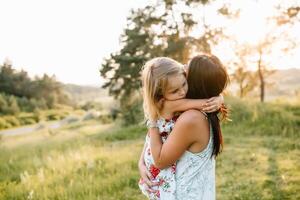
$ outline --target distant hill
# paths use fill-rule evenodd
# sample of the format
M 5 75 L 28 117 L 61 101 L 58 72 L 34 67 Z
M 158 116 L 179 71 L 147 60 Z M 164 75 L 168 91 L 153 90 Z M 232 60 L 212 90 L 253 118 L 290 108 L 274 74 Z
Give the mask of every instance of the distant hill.
M 284 97 L 293 98 L 298 95 L 300 94 L 300 69 L 299 69 L 291 68 L 293 69 L 282 70 L 278 70 L 267 79 L 268 82 L 273 83 L 271 87 L 269 88 L 268 89 L 267 94 L 267 98 L 271 98 L 271 99 L 279 97 Z
M 109 96 L 108 94 L 108 90 L 101 88 L 101 86 L 98 87 L 94 86 L 85 86 L 73 84 L 64 84 L 63 87 L 64 89 L 71 97 L 76 103 L 83 104 L 89 101 L 95 101 L 100 102 L 105 105 L 102 106 L 106 107 L 107 104 L 110 104 L 114 102 L 113 97 Z
M 291 100 L 294 99 L 299 99 L 300 93 L 300 69 L 292 68 L 290 69 L 282 70 L 278 70 L 276 71 L 266 79 L 267 84 L 266 91 L 266 95 L 265 97 L 267 101 L 279 98 L 286 98 Z M 229 93 L 237 94 L 237 92 L 238 88 L 236 83 L 232 82 L 231 83 L 228 88 Z M 259 92 L 257 87 L 256 90 L 251 92 L 249 96 L 259 99 Z
M 266 99 L 269 100 L 275 99 L 281 97 L 293 98 L 298 95 L 300 95 L 300 69 L 292 68 L 293 69 L 282 70 L 278 70 L 273 74 L 267 78 L 267 83 L 272 83 L 270 87 L 269 85 L 266 90 Z M 101 102 L 105 105 L 114 101 L 112 97 L 108 95 L 108 91 L 100 87 L 92 86 L 84 86 L 72 84 L 64 84 L 65 91 L 69 93 L 72 99 L 78 103 L 82 104 L 88 101 L 94 101 Z M 229 90 L 235 94 L 236 88 L 236 84 L 232 83 L 229 87 Z M 258 92 L 256 91 L 251 95 L 258 96 Z

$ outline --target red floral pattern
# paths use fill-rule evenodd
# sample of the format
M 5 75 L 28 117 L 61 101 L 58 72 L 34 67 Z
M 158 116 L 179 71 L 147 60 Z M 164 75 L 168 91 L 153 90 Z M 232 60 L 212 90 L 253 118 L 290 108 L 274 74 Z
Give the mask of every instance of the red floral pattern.
M 171 200 L 175 200 L 175 187 L 176 189 L 175 180 L 176 164 L 174 164 L 170 167 L 166 169 L 162 170 L 156 167 L 155 167 L 153 159 L 151 152 L 150 143 L 150 136 L 151 135 L 147 134 L 145 143 L 146 147 L 144 156 L 144 160 L 147 168 L 151 174 L 153 179 L 152 181 L 158 183 L 158 185 L 151 187 L 152 189 L 158 191 L 154 193 L 148 191 L 148 187 L 145 182 L 142 178 L 139 182 L 139 187 L 144 194 L 150 199 L 155 200 L 162 200 L 160 199 L 167 200 L 165 199 Z M 178 117 L 174 117 L 170 119 L 161 119 L 157 121 L 159 128 L 160 135 L 163 143 L 166 141 Z
M 153 165 L 151 165 L 150 168 L 150 172 L 155 180 L 155 178 L 156 178 L 160 171 L 161 170 L 157 168 Z
M 164 131 L 165 132 L 162 132 L 160 133 L 161 137 L 166 137 L 170 134 L 169 133 Z
M 174 175 L 176 171 L 176 164 L 174 164 L 171 166 L 171 170 Z

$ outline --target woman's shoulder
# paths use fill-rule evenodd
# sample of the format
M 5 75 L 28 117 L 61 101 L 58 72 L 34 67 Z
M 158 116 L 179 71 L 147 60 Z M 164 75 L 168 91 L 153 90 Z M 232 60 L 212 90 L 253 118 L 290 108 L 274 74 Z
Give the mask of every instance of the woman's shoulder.
M 190 138 L 193 142 L 189 147 L 188 150 L 189 151 L 193 153 L 197 153 L 200 152 L 205 149 L 207 145 L 209 142 L 209 123 L 206 117 L 207 117 L 206 114 L 198 110 L 189 110 L 185 112 L 179 117 L 182 117 L 181 125 L 186 131 L 184 134 Z
M 200 125 L 202 121 L 203 123 L 207 121 L 207 117 L 206 114 L 198 110 L 194 109 L 190 109 L 182 113 L 177 120 L 177 122 L 184 123 L 187 125 L 192 125 L 196 124 Z
M 207 114 L 203 112 L 195 109 L 192 109 L 188 110 L 182 113 L 179 117 L 180 118 L 188 120 L 193 120 L 191 121 L 200 120 L 198 119 L 206 120 L 207 115 L 205 115 Z

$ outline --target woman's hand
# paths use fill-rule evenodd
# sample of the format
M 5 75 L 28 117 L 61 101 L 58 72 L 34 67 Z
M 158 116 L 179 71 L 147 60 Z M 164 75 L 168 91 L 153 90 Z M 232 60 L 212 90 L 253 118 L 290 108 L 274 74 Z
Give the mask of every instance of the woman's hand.
M 220 95 L 216 97 L 213 97 L 207 100 L 204 106 L 203 111 L 209 113 L 218 111 L 221 107 L 224 102 L 224 99 L 222 95 Z
M 151 178 L 152 180 L 153 178 L 151 174 L 147 169 L 144 163 L 142 162 L 140 162 L 138 166 L 141 178 L 142 178 L 146 186 L 146 190 L 151 193 L 155 193 L 158 191 L 151 188 L 152 187 L 158 185 L 158 183 L 155 183 L 151 182 Z

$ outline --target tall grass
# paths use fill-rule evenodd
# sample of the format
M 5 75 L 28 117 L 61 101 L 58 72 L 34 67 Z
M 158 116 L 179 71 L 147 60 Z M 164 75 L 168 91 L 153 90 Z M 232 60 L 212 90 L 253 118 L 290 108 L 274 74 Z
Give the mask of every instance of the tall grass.
M 138 189 L 137 184 L 139 178 L 137 163 L 143 144 L 146 130 L 143 126 L 135 125 L 124 128 L 117 124 L 100 125 L 98 121 L 86 121 L 60 128 L 55 134 L 50 134 L 48 130 L 42 130 L 27 135 L 11 137 L 3 136 L 0 142 L 0 199 L 35 199 L 39 200 L 56 199 L 135 200 L 146 199 Z M 233 121 L 223 124 L 223 133 L 225 141 L 223 152 L 217 160 L 217 199 L 225 200 L 260 199 L 300 199 L 300 170 L 299 107 L 295 106 L 270 104 L 259 104 L 244 102 L 234 99 L 228 99 L 232 112 L 231 117 Z
M 249 101 L 242 101 L 232 98 L 227 99 L 227 100 L 231 114 L 230 117 L 233 121 L 223 126 L 225 132 L 229 132 L 233 134 L 251 135 L 270 136 L 280 136 L 295 137 L 299 136 L 300 132 L 300 105 L 284 105 L 272 103 L 256 103 Z

